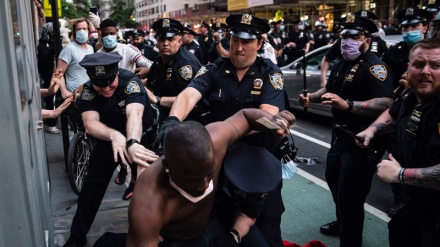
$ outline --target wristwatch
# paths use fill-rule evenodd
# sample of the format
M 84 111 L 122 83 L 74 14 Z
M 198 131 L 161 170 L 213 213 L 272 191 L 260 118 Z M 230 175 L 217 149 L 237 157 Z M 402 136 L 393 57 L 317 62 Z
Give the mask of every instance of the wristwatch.
M 216 41 L 213 43 L 218 44 L 221 42 L 219 40 L 214 40 Z
M 230 232 L 234 237 L 237 243 L 240 244 L 241 242 L 241 237 L 237 230 L 235 229 L 231 229 Z
M 161 97 L 157 96 L 156 95 L 156 99 L 157 101 L 155 105 L 158 106 L 160 106 Z
M 347 105 L 348 103 L 348 107 L 347 111 L 351 111 L 353 108 L 354 102 L 352 100 L 348 99 L 346 99 Z
M 133 139 L 128 140 L 126 143 L 127 150 L 130 146 L 131 146 L 136 143 L 139 144 L 139 140 L 138 142 L 137 140 L 132 138 Z

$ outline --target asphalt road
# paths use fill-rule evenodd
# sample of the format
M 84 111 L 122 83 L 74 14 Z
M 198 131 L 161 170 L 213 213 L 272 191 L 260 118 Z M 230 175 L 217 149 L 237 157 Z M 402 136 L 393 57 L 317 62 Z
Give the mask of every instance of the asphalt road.
M 296 123 L 292 129 L 294 134 L 294 140 L 299 149 L 296 157 L 311 158 L 316 158 L 317 161 L 315 165 L 309 165 L 304 162 L 296 162 L 301 169 L 319 179 L 325 181 L 325 176 L 326 156 L 330 145 L 331 135 L 331 125 L 332 119 L 311 114 L 304 114 L 303 112 L 292 110 L 296 117 Z M 367 203 L 387 215 L 389 209 L 393 204 L 391 189 L 390 185 L 379 180 L 379 178 L 375 174 L 372 184 L 370 192 L 367 198 Z

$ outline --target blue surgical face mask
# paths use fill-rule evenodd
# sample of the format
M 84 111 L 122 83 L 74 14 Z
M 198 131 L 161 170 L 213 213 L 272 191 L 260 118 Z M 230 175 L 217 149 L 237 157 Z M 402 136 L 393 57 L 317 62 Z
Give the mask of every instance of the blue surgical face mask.
M 402 33 L 403 41 L 409 45 L 413 45 L 422 40 L 422 34 L 420 30 L 411 30 L 413 31 L 403 32 Z
M 117 36 L 115 35 L 108 35 L 103 38 L 102 38 L 104 46 L 105 46 L 105 48 L 111 49 L 115 47 L 117 44 Z
M 280 28 L 281 31 L 284 31 L 285 27 L 284 25 L 281 25 Z
M 83 44 L 87 42 L 88 40 L 88 31 L 86 30 L 80 30 L 76 32 L 76 38 L 75 38 L 78 43 Z

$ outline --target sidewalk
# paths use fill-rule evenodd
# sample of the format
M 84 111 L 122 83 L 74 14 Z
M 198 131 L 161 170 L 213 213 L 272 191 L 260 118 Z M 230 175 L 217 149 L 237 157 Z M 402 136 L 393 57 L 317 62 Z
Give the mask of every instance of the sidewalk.
M 286 210 L 283 215 L 282 224 L 282 238 L 288 241 L 303 245 L 312 240 L 318 240 L 330 247 L 339 247 L 339 241 L 337 237 L 326 236 L 319 233 L 319 226 L 335 220 L 335 208 L 329 191 L 297 173 L 291 180 L 285 180 L 282 192 Z M 71 222 L 76 211 L 77 195 L 71 190 L 65 170 L 61 135 L 45 134 L 49 165 L 51 189 L 51 207 L 53 227 L 54 247 L 62 246 L 69 237 Z M 125 185 L 120 185 L 110 182 L 108 189 L 91 229 L 87 236 L 87 246 L 92 246 L 99 237 L 107 231 L 118 232 L 127 232 L 128 226 L 127 214 L 129 201 L 125 201 L 121 199 L 126 187 Z M 366 212 L 364 224 L 363 247 L 388 247 L 388 235 L 387 222 L 371 214 Z M 116 175 L 116 170 L 112 180 L 113 181 Z

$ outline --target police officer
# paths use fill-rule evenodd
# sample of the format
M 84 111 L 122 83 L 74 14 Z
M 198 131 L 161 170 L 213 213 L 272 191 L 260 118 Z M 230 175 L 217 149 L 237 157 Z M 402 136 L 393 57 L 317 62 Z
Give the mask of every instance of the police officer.
M 392 80 L 388 67 L 375 55 L 370 52 L 368 48 L 371 43 L 370 35 L 378 30 L 373 22 L 365 18 L 349 13 L 343 26 L 341 46 L 342 60 L 334 65 L 326 87 L 305 96 L 300 95 L 299 100 L 302 105 L 307 106 L 309 102 L 321 102 L 326 105 L 332 105 L 334 128 L 338 125 L 352 132 L 356 133 L 372 123 L 377 116 L 391 105 L 393 101 Z M 358 247 L 362 246 L 362 236 L 364 216 L 364 205 L 366 197 L 369 192 L 372 179 L 377 163 L 383 155 L 383 149 L 380 138 L 373 145 L 374 149 L 363 149 L 356 146 L 354 138 L 350 137 L 343 132 L 335 129 L 332 136 L 332 145 L 328 153 L 325 176 L 336 205 L 336 221 L 321 226 L 320 230 L 324 235 L 340 235 L 340 246 Z
M 81 95 L 77 103 L 78 107 L 82 114 L 84 125 L 88 133 L 97 139 L 96 143 L 90 156 L 88 172 L 78 200 L 78 207 L 72 222 L 70 237 L 64 246 L 83 246 L 86 242 L 86 235 L 90 228 L 104 196 L 106 189 L 116 167 L 121 162 L 126 165 L 130 162 L 143 166 L 149 166 L 148 162 L 153 162 L 159 157 L 144 147 L 150 140 L 141 139 L 143 133 L 153 123 L 151 109 L 146 107 L 147 101 L 146 92 L 139 78 L 130 71 L 118 68 L 118 62 L 123 59 L 117 52 L 107 53 L 100 52 L 85 56 L 80 63 L 87 71 L 90 81 L 85 84 Z
M 391 247 L 405 247 L 440 246 L 440 190 L 439 175 L 440 167 L 439 163 L 440 157 L 440 116 L 439 112 L 440 104 L 439 90 L 440 86 L 440 74 L 437 66 L 440 53 L 440 39 L 427 39 L 419 42 L 410 50 L 408 68 L 408 82 L 412 91 L 401 99 L 402 102 L 396 101 L 389 110 L 382 113 L 377 120 L 364 131 L 358 134 L 366 139 L 363 143 L 358 145 L 365 147 L 380 134 L 390 128 L 395 128 L 397 132 L 397 144 L 402 151 L 398 154 L 392 153 L 378 164 L 378 177 L 385 182 L 403 184 L 407 189 L 412 200 L 395 215 L 388 224 L 389 234 L 389 242 Z M 429 87 L 419 78 L 430 78 Z
M 198 59 L 200 61 L 203 59 L 199 43 L 193 38 L 198 34 L 195 32 L 190 28 L 186 26 L 183 29 L 183 33 L 182 37 L 183 47 L 195 55 Z
M 199 61 L 196 56 L 189 51 L 181 47 L 182 43 L 182 34 L 183 26 L 179 21 L 172 19 L 165 18 L 154 22 L 153 27 L 156 33 L 160 55 L 153 64 L 150 69 L 149 76 L 147 82 L 147 88 L 153 92 L 149 95 L 150 101 L 158 107 L 160 111 L 160 122 L 169 115 L 169 111 L 174 102 L 176 97 L 181 91 L 185 89 L 201 66 Z M 202 100 L 190 115 L 189 119 L 202 122 L 202 115 L 208 111 L 207 102 Z
M 315 24 L 315 30 L 313 34 L 314 36 L 314 49 L 317 49 L 328 44 L 330 40 L 330 34 L 325 30 L 326 26 L 323 22 L 319 21 L 316 21 Z
M 229 44 L 230 40 L 230 36 L 228 33 L 228 28 L 227 24 L 223 23 L 215 23 L 215 24 L 212 29 L 214 30 L 213 37 L 214 42 L 211 46 L 209 50 L 209 58 L 210 62 L 214 62 L 216 59 L 220 57 L 229 58 L 230 54 L 229 50 L 230 48 Z
M 132 35 L 133 41 L 133 45 L 137 47 L 146 58 L 152 61 L 156 61 L 154 60 L 159 56 L 159 52 L 157 48 L 151 45 L 144 43 L 144 39 L 145 33 L 141 30 L 133 30 Z
M 293 61 L 302 56 L 305 51 L 306 55 L 309 51 L 310 47 L 309 38 L 305 32 L 304 29 L 304 24 L 299 20 L 297 20 L 293 22 L 294 26 L 293 30 L 289 31 L 288 36 L 288 41 L 286 44 L 286 52 L 288 59 L 286 62 L 288 64 Z M 302 28 L 299 27 L 301 26 Z
M 284 54 L 283 50 L 287 41 L 287 35 L 285 31 L 284 30 L 284 24 L 281 20 L 277 20 L 279 21 L 273 22 L 274 28 L 270 33 L 270 37 L 271 35 L 276 41 L 276 47 L 273 48 L 275 48 L 277 52 L 277 56 L 278 66 L 282 66 L 285 65 L 285 61 Z
M 281 181 L 281 172 L 279 159 L 275 158 L 266 148 L 252 146 L 241 142 L 236 142 L 230 147 L 223 163 L 224 177 L 220 177 L 218 185 L 218 190 L 213 208 L 213 212 L 218 219 L 219 227 L 225 232 L 212 242 L 215 247 L 251 246 L 256 247 L 268 247 L 269 245 L 255 224 L 263 208 L 268 193 L 277 187 Z M 218 222 L 209 224 L 213 225 Z
M 396 96 L 399 96 L 408 86 L 400 86 L 399 81 L 406 70 L 406 66 L 408 62 L 408 57 L 410 49 L 418 42 L 424 38 L 427 31 L 429 22 L 433 17 L 431 13 L 425 10 L 411 7 L 401 11 L 397 14 L 402 30 L 402 35 L 403 41 L 400 42 L 390 47 L 388 51 L 384 53 L 381 59 L 389 66 L 394 75 L 393 86 L 396 91 Z
M 321 62 L 321 87 L 325 87 L 327 80 L 327 74 L 329 67 L 331 61 L 335 61 L 337 59 L 341 59 L 341 39 L 340 37 L 329 50 L 323 58 Z M 388 50 L 387 45 L 386 47 L 386 42 L 374 33 L 371 36 L 371 43 L 370 48 L 371 52 L 375 54 L 379 57 L 386 51 Z M 355 13 L 354 14 L 368 19 L 372 21 L 378 18 L 373 12 L 363 10 Z M 346 18 L 341 18 L 340 23 L 345 22 Z
M 222 121 L 243 108 L 259 108 L 273 114 L 285 108 L 283 83 L 284 85 L 284 78 L 280 69 L 269 60 L 257 56 L 257 52 L 261 47 L 263 43 L 261 35 L 269 31 L 269 24 L 262 19 L 248 14 L 232 14 L 226 18 L 226 22 L 231 29 L 230 50 L 230 58 L 219 58 L 215 62 L 202 67 L 190 84 L 177 98 L 170 112 L 170 117 L 165 121 L 158 134 L 156 142 L 160 141 L 166 128 L 185 118 L 203 96 L 209 98 L 211 117 L 213 121 Z M 281 183 L 269 194 L 261 214 L 256 224 L 267 240 L 270 246 L 283 246 L 280 232 L 281 214 L 285 211 L 281 196 Z M 245 137 L 242 141 L 255 146 L 262 146 L 272 152 L 278 146 L 272 135 L 263 132 Z
M 409 60 L 408 58 L 410 50 L 415 44 L 423 40 L 428 28 L 428 24 L 432 17 L 431 13 L 425 10 L 414 8 L 409 8 L 398 13 L 397 16 L 401 24 L 403 37 L 404 40 L 390 47 L 390 48 L 387 52 L 383 54 L 382 59 L 390 68 L 394 75 L 393 87 L 395 91 L 395 97 L 398 98 L 403 95 L 406 90 L 409 86 L 406 80 L 406 71 Z M 394 204 L 389 210 L 388 215 L 392 217 L 411 200 L 410 199 L 406 191 L 406 187 L 397 183 L 391 184 L 391 189 L 393 194 Z M 397 144 L 397 136 L 395 132 L 391 132 L 389 136 L 387 151 L 394 154 L 398 157 L 399 146 Z
M 201 61 L 200 61 L 202 65 L 209 63 L 209 51 L 211 46 L 214 41 L 212 37 L 211 28 L 209 24 L 204 21 L 203 21 L 200 28 L 201 32 L 198 37 L 198 41 L 200 45 L 200 47 L 202 51 L 203 56 Z

